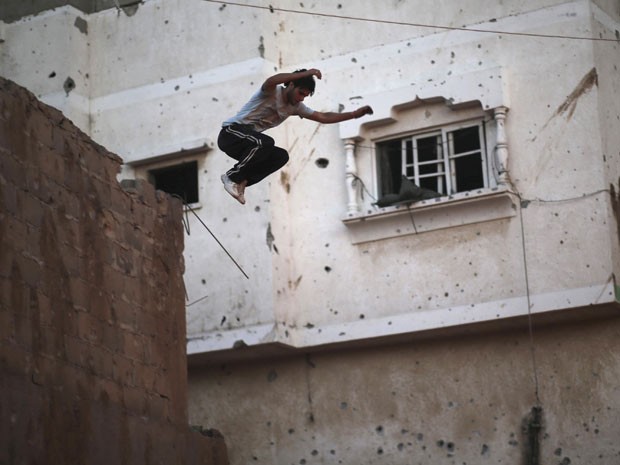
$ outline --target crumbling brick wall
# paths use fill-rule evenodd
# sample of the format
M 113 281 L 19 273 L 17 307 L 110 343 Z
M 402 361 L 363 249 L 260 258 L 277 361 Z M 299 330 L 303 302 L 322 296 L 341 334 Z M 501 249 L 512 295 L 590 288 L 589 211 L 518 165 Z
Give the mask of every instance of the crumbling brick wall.
M 116 180 L 121 160 L 93 142 L 59 112 L 39 102 L 30 92 L 0 77 L 0 464 L 186 464 L 217 465 L 228 463 L 223 439 L 217 434 L 206 435 L 191 431 L 188 425 L 183 268 L 182 203 L 142 183 L 124 191 Z

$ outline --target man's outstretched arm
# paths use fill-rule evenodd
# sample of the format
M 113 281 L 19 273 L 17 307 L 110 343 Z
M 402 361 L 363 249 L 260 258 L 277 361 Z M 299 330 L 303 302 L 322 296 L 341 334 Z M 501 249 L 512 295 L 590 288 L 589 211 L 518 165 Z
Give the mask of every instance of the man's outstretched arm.
M 310 115 L 305 118 L 324 124 L 336 123 L 353 119 L 361 117 L 367 114 L 372 114 L 373 112 L 372 108 L 367 105 L 350 112 L 344 112 L 340 113 L 332 112 L 321 112 L 315 111 Z

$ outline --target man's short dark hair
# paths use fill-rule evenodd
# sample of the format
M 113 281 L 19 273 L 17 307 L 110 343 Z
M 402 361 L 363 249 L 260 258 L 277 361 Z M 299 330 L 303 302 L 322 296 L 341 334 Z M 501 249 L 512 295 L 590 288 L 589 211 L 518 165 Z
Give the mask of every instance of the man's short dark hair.
M 313 76 L 305 76 L 291 81 L 285 84 L 285 87 L 292 83 L 294 87 L 306 89 L 310 92 L 310 95 L 313 95 L 315 88 L 315 81 Z M 307 71 L 306 69 L 300 69 L 293 72 L 294 73 L 299 73 Z

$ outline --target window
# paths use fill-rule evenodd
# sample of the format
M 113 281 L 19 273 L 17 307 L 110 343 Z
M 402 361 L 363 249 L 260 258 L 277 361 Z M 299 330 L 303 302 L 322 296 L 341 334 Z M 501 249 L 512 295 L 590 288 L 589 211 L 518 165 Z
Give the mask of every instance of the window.
M 150 170 L 148 172 L 149 181 L 154 184 L 155 188 L 178 196 L 183 199 L 185 203 L 196 203 L 199 201 L 198 188 L 198 161 L 190 161 L 183 163 Z
M 485 145 L 484 126 L 482 122 L 470 124 L 446 127 L 438 130 L 416 134 L 401 138 L 382 141 L 376 144 L 378 183 L 380 197 L 398 194 L 405 177 L 421 188 L 442 195 L 448 195 L 488 187 L 487 158 Z

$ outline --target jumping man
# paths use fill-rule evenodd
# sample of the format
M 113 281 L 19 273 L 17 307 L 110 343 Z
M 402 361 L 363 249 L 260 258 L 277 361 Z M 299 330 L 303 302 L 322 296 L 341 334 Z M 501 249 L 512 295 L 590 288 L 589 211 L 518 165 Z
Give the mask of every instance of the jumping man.
M 221 177 L 225 190 L 242 204 L 245 204 L 244 189 L 257 183 L 286 164 L 289 158 L 287 151 L 275 145 L 275 140 L 262 132 L 278 125 L 291 115 L 297 115 L 324 124 L 336 123 L 360 117 L 373 112 L 371 106 L 365 106 L 351 112 L 338 113 L 314 111 L 303 103 L 305 98 L 313 95 L 315 88 L 314 76 L 321 80 L 321 72 L 317 69 L 304 69 L 289 73 L 279 73 L 268 78 L 260 88 L 242 108 L 237 115 L 224 121 L 218 139 L 218 147 L 229 156 L 238 162 Z

